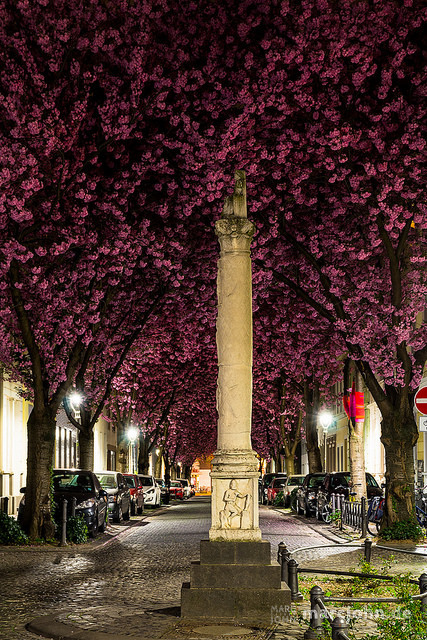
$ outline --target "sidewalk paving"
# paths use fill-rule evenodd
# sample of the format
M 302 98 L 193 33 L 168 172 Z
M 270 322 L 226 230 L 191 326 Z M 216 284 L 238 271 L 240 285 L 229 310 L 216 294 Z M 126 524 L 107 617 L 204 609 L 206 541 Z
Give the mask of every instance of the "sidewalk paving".
M 163 509 L 132 521 L 125 527 L 109 527 L 109 534 L 87 545 L 56 549 L 6 549 L 3 558 L 9 558 L 11 577 L 10 585 L 14 585 L 13 564 L 17 562 L 16 580 L 20 576 L 19 562 L 30 571 L 58 572 L 53 584 L 64 585 L 57 605 L 33 607 L 34 614 L 30 623 L 20 635 L 3 635 L 0 624 L 0 639 L 5 640 L 47 638 L 59 640 L 226 640 L 302 640 L 308 625 L 309 602 L 291 606 L 295 616 L 301 615 L 306 617 L 301 626 L 296 617 L 287 622 L 272 614 L 272 626 L 255 628 L 242 625 L 220 625 L 214 620 L 191 620 L 179 618 L 179 590 L 181 583 L 187 580 L 191 560 L 198 559 L 200 539 L 206 538 L 210 523 L 208 498 L 196 498 L 191 501 Z M 359 556 L 364 554 L 362 546 L 348 547 L 331 527 L 290 514 L 263 507 L 261 511 L 261 526 L 264 537 L 272 542 L 272 558 L 277 554 L 277 543 L 284 539 L 291 551 L 305 546 L 340 543 L 338 548 L 324 546 L 321 550 L 296 551 L 295 558 L 301 566 L 321 569 L 338 567 L 343 570 L 358 566 Z M 424 550 L 421 545 L 417 555 L 392 551 L 398 561 L 392 568 L 399 573 L 409 571 L 416 577 L 427 570 L 427 557 L 418 554 Z M 373 620 L 364 620 L 356 637 L 362 638 L 376 629 Z M 373 548 L 373 564 L 390 555 L 389 549 Z M 409 551 L 407 544 L 400 544 L 402 551 Z

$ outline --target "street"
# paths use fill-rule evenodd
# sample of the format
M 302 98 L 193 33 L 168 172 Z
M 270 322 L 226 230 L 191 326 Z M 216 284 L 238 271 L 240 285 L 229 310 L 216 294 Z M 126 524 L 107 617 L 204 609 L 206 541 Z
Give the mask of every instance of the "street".
M 130 522 L 119 525 L 109 525 L 107 534 L 100 535 L 94 543 L 64 548 L 9 548 L 0 550 L 1 568 L 0 640 L 34 640 L 35 635 L 25 630 L 25 625 L 36 618 L 60 613 L 63 621 L 81 628 L 112 633 L 125 633 L 130 638 L 140 638 L 146 616 L 150 614 L 150 624 L 155 625 L 157 616 L 164 627 L 164 615 L 156 614 L 156 610 L 169 609 L 169 613 L 177 613 L 172 607 L 179 607 L 181 584 L 189 579 L 190 561 L 199 559 L 199 541 L 207 538 L 210 524 L 210 498 L 196 497 L 186 502 L 177 502 L 156 511 L 147 509 L 143 516 L 134 516 Z M 284 539 L 290 549 L 331 542 L 324 535 L 331 537 L 328 527 L 290 515 L 284 515 L 273 509 L 260 506 L 260 524 L 264 538 L 271 542 L 272 557 L 276 559 L 278 543 Z

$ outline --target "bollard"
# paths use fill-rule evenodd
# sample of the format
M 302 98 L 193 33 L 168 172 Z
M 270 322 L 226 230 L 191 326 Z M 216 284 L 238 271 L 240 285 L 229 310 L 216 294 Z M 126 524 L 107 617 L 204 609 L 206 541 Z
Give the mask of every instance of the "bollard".
M 71 511 L 71 516 L 74 517 L 75 517 L 75 513 L 76 505 L 77 500 L 75 496 L 73 498 L 72 496 Z
M 288 568 L 288 581 L 289 579 L 288 585 L 290 589 L 291 593 L 291 597 L 292 601 L 302 600 L 303 598 L 302 594 L 299 592 L 298 585 L 298 563 L 294 559 L 290 559 L 287 564 Z
M 67 514 L 67 505 L 68 501 L 64 498 L 62 504 L 62 524 L 61 539 L 60 546 L 67 546 L 66 536 Z
M 371 562 L 372 544 L 372 539 L 368 538 L 366 538 L 364 542 L 364 558 L 365 562 L 369 563 Z
M 332 513 L 336 513 L 335 512 L 337 508 L 336 500 L 337 496 L 336 497 L 335 493 L 333 493 L 331 494 L 332 504 Z
M 8 515 L 8 514 L 9 497 L 7 496 L 6 496 L 2 498 L 2 509 L 5 514 Z
M 278 546 L 278 561 L 281 566 L 281 581 L 289 585 L 288 564 L 289 560 L 291 559 L 289 549 L 288 551 L 287 546 L 284 542 L 280 542 Z
M 344 503 L 345 505 L 344 497 L 341 493 L 339 496 L 339 503 L 340 517 L 340 521 L 339 528 L 342 532 L 343 529 L 344 517 Z
M 304 640 L 315 640 L 322 637 L 323 633 L 322 623 L 321 608 L 317 602 L 318 598 L 321 598 L 324 594 L 323 590 L 318 586 L 314 586 L 310 591 L 310 627 L 304 632 Z
M 332 640 L 341 640 L 348 637 L 346 633 L 349 629 L 348 625 L 344 618 L 340 617 L 336 617 L 333 621 L 331 625 L 332 629 Z
M 427 614 L 427 573 L 422 573 L 419 579 L 419 582 L 420 594 L 426 594 L 425 597 L 422 598 L 421 603 L 421 607 L 423 612 Z
M 365 538 L 367 534 L 367 516 L 366 501 L 366 497 L 362 495 L 361 502 L 361 534 L 363 538 Z M 371 560 L 367 560 L 368 562 Z

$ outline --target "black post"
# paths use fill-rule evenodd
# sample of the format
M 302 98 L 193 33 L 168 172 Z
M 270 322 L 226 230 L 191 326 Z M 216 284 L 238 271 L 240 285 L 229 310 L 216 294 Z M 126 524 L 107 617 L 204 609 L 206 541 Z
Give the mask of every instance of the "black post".
M 421 607 L 424 613 L 427 613 L 427 574 L 423 573 L 419 578 L 419 582 L 420 594 L 426 594 L 425 597 L 422 598 L 421 603 Z
M 340 521 L 339 529 L 342 530 L 343 530 L 344 513 L 344 497 L 341 493 L 339 496 Z
M 278 546 L 278 561 L 281 566 L 281 581 L 289 585 L 288 564 L 289 560 L 291 559 L 289 549 L 288 551 L 287 546 L 284 542 L 280 542 Z
M 75 515 L 76 504 L 76 500 L 77 500 L 75 496 L 73 498 L 72 496 L 71 512 L 71 516 L 74 517 Z
M 318 599 L 322 597 L 324 593 L 320 586 L 314 586 L 310 591 L 310 625 L 304 634 L 304 640 L 316 640 L 322 637 L 323 634 L 322 623 L 321 609 L 318 603 Z
M 366 497 L 362 495 L 361 502 L 361 520 L 362 518 L 361 527 L 361 534 L 363 538 L 366 538 L 367 532 L 367 516 L 366 501 Z M 368 562 L 370 561 L 369 559 Z
M 298 588 L 298 563 L 294 559 L 290 559 L 287 564 L 288 566 L 288 581 L 289 579 L 288 585 L 291 591 L 291 597 L 292 601 L 300 600 L 304 599 Z
M 10 497 L 6 496 L 2 498 L 2 509 L 5 514 L 8 515 L 8 510 L 9 498 Z
M 342 640 L 344 633 L 344 637 L 347 638 L 346 632 L 348 632 L 349 628 L 344 618 L 340 617 L 336 617 L 333 621 L 331 626 L 332 628 L 332 640 Z
M 67 514 L 67 505 L 68 501 L 64 498 L 62 504 L 62 524 L 61 539 L 60 546 L 67 546 L 66 537 Z
M 364 545 L 364 558 L 365 562 L 369 563 L 371 562 L 372 544 L 372 539 L 368 538 L 365 538 Z

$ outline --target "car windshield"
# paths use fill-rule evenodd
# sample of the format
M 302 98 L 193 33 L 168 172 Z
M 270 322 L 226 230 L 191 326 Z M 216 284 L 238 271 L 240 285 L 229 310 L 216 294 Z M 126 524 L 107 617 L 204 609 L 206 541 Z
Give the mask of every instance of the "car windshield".
M 62 472 L 59 474 L 53 474 L 53 483 L 54 491 L 71 491 L 84 493 L 93 491 L 93 484 L 91 476 L 87 474 L 82 474 L 71 472 Z
M 350 474 L 345 474 L 347 475 L 332 476 L 332 479 L 331 484 L 333 488 L 336 488 L 340 486 L 347 487 L 349 483 L 350 479 Z
M 134 488 L 136 486 L 135 484 L 135 480 L 133 477 L 129 476 L 124 476 L 125 478 L 126 484 L 127 482 L 128 487 Z
M 171 487 L 183 488 L 182 487 L 182 486 L 179 481 L 171 481 Z
M 309 481 L 309 487 L 316 487 L 320 486 L 323 482 L 324 478 L 324 476 L 313 476 L 315 477 L 311 477 Z
M 105 474 L 103 475 L 99 475 L 98 478 L 102 487 L 102 488 L 106 489 L 111 488 L 117 488 L 117 483 L 115 475 Z
M 152 486 L 153 484 L 153 482 L 151 478 L 149 477 L 141 477 L 140 475 L 140 479 L 142 486 Z
M 297 486 L 302 485 L 304 480 L 304 476 L 300 477 L 291 477 L 288 481 L 288 485 L 292 485 Z
M 273 482 L 273 487 L 284 487 L 286 482 L 286 479 L 284 478 L 280 478 L 282 479 L 275 479 Z

